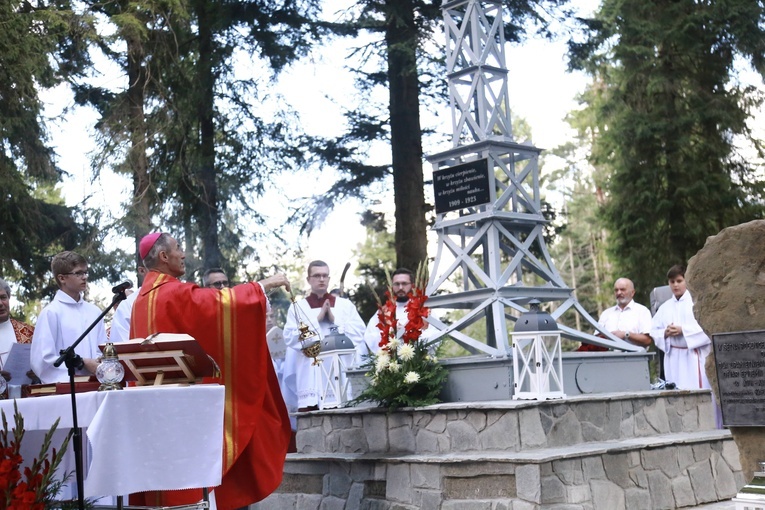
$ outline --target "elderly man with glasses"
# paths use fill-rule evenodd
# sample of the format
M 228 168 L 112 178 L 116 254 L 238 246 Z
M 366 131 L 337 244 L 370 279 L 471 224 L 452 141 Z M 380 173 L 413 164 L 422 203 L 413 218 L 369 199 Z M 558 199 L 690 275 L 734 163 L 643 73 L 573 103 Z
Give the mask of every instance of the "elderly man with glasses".
M 224 458 L 222 483 L 213 492 L 218 510 L 229 510 L 243 507 L 265 498 L 281 484 L 285 458 L 290 438 L 290 424 L 266 342 L 266 315 L 269 303 L 266 293 L 279 287 L 290 289 L 289 282 L 284 274 L 277 274 L 257 282 L 248 282 L 223 289 L 205 288 L 178 280 L 185 274 L 185 252 L 173 236 L 157 232 L 144 236 L 139 244 L 139 254 L 148 272 L 136 299 L 131 316 L 131 337 L 144 338 L 153 333 L 185 333 L 195 338 L 221 370 L 217 381 L 226 387 L 225 415 Z M 196 504 L 202 497 L 202 491 L 197 489 L 135 494 L 131 496 L 131 505 L 158 507 Z
M 10 373 L 2 369 L 4 367 L 13 344 L 18 343 L 31 343 L 34 331 L 34 327 L 11 317 L 10 298 L 11 300 L 11 290 L 9 284 L 4 280 L 0 278 L 0 374 L 7 380 L 11 379 Z

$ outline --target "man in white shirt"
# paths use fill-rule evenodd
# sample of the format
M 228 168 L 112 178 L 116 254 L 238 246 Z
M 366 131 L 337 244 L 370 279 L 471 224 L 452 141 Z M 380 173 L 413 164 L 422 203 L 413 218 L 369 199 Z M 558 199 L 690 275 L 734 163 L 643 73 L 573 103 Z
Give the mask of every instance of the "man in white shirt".
M 97 318 L 102 311 L 94 305 L 85 301 L 82 296 L 87 287 L 88 265 L 84 257 L 71 251 L 65 251 L 54 256 L 51 266 L 54 278 L 59 287 L 53 300 L 41 312 L 36 325 L 31 348 L 30 359 L 32 368 L 43 383 L 61 382 L 68 381 L 67 367 L 63 364 L 57 368 L 52 365 L 60 357 L 60 351 L 72 345 Z M 75 353 L 81 358 L 82 364 L 77 369 L 77 375 L 94 375 L 101 354 L 98 345 L 106 342 L 107 338 L 103 320 L 100 320 L 75 349 Z
M 704 367 L 706 357 L 711 351 L 711 341 L 694 317 L 693 310 L 693 300 L 684 280 L 685 266 L 675 265 L 669 271 L 667 276 L 673 297 L 663 303 L 653 318 L 651 334 L 657 347 L 665 352 L 664 361 L 665 379 L 676 384 L 677 389 L 690 389 L 711 388 Z
M 295 406 L 300 410 L 313 410 L 318 408 L 321 398 L 321 389 L 324 383 L 321 366 L 313 365 L 312 359 L 305 356 L 301 351 L 302 345 L 299 339 L 300 332 L 298 329 L 300 322 L 304 322 L 323 339 L 328 335 L 335 332 L 345 334 L 356 347 L 363 342 L 364 324 L 355 307 L 349 300 L 328 293 L 330 275 L 328 266 L 324 261 L 316 260 L 309 264 L 307 272 L 307 281 L 312 291 L 305 299 L 298 301 L 289 308 L 283 333 L 284 340 L 288 348 L 284 364 L 284 383 L 283 394 L 288 408 Z M 353 364 L 352 356 L 347 365 Z
M 633 282 L 627 278 L 619 278 L 614 285 L 614 293 L 617 304 L 603 311 L 599 319 L 599 324 L 616 337 L 639 346 L 648 347 L 651 343 L 652 316 L 648 308 L 634 301 L 635 290 Z

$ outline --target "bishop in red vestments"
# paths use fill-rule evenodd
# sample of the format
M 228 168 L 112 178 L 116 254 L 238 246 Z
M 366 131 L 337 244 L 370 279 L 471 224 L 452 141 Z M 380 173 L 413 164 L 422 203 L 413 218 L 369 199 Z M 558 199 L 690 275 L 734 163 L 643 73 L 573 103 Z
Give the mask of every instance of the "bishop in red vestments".
M 131 338 L 145 337 L 154 333 L 185 333 L 195 338 L 220 367 L 219 383 L 225 384 L 224 451 L 222 484 L 214 490 L 217 508 L 226 510 L 242 507 L 263 499 L 276 489 L 281 482 L 283 467 L 291 432 L 289 420 L 265 339 L 265 328 L 267 301 L 264 291 L 280 286 L 290 287 L 286 277 L 278 274 L 259 283 L 247 283 L 224 289 L 204 288 L 177 280 L 185 271 L 184 254 L 176 240 L 167 234 L 149 234 L 140 242 L 139 251 L 148 270 L 134 305 L 131 317 Z M 132 505 L 169 506 L 194 503 L 202 498 L 201 490 L 143 493 L 130 500 Z

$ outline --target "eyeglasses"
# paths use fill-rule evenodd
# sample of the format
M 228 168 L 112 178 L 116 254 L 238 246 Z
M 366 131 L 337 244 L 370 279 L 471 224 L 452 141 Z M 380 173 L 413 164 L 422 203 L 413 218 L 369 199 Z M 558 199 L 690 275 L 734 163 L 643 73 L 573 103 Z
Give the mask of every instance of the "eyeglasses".
M 209 286 L 212 287 L 219 289 L 226 288 L 230 287 L 230 282 L 227 280 L 221 280 L 223 281 L 218 281 L 210 283 Z
M 89 271 L 76 271 L 78 272 L 62 273 L 61 274 L 61 275 L 66 276 L 72 275 L 81 278 L 87 278 L 89 273 L 87 272 Z
M 318 279 L 321 280 L 327 280 L 330 278 L 329 274 L 314 274 L 309 277 L 310 278 Z

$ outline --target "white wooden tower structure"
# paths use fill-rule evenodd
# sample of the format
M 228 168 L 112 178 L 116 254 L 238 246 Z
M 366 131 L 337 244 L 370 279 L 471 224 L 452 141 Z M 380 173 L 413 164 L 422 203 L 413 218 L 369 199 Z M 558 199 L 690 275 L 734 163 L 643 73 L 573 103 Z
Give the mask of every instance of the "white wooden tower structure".
M 584 319 L 584 329 L 603 332 L 603 338 L 558 324 L 564 337 L 627 351 L 643 350 L 599 329 L 597 323 L 579 303 L 556 269 L 546 247 L 543 234 L 546 225 L 540 195 L 538 160 L 541 150 L 529 144 L 519 144 L 513 140 L 507 88 L 508 74 L 505 62 L 502 2 L 495 0 L 457 0 L 445 2 L 442 7 L 446 34 L 447 76 L 451 107 L 453 148 L 428 157 L 433 168 L 437 216 L 434 228 L 438 235 L 438 249 L 428 286 L 429 307 L 444 311 L 455 311 L 448 320 L 438 311 L 429 321 L 440 332 L 437 338 L 449 336 L 473 354 L 487 354 L 494 357 L 506 357 L 511 353 L 508 338 L 516 317 L 527 310 L 527 303 L 533 299 L 553 305 L 550 313 L 556 320 L 567 312 L 580 314 Z

